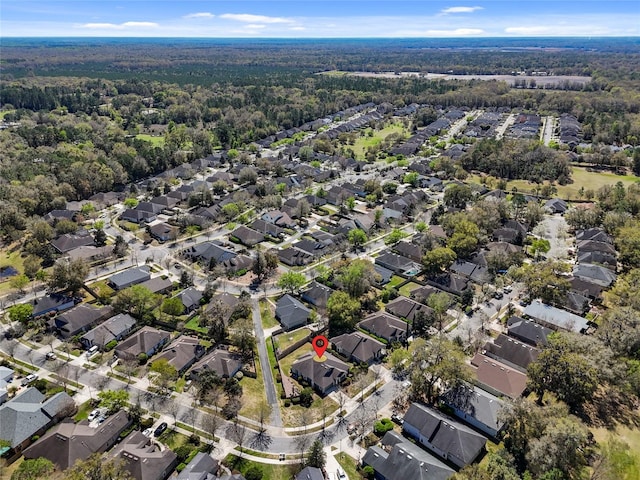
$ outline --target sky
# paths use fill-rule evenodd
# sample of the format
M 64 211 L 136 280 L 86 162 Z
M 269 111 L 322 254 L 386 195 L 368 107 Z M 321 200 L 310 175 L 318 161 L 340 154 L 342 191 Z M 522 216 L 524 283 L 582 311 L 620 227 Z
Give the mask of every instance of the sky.
M 0 5 L 0 37 L 211 37 L 302 38 L 349 38 L 372 37 L 392 38 L 413 37 L 536 37 L 562 36 L 640 36 L 640 0 L 504 0 L 494 1 L 370 0 L 264 0 L 260 1 L 170 0 L 1 0 Z

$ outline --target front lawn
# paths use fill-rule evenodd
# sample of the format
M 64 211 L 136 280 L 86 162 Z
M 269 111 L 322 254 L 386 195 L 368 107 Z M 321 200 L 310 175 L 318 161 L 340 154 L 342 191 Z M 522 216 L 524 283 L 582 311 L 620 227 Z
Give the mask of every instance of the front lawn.
M 243 393 L 242 396 L 242 406 L 239 412 L 240 415 L 257 420 L 259 420 L 259 408 L 261 403 L 266 401 L 266 396 L 263 378 L 262 368 L 256 355 L 255 361 L 256 363 L 256 377 L 255 379 L 245 375 L 240 381 Z
M 420 287 L 420 285 L 416 283 L 412 282 L 409 282 L 402 286 L 399 290 L 400 295 L 402 295 L 406 297 L 410 297 L 410 292 L 415 289 Z
M 352 480 L 359 480 L 363 478 L 357 471 L 357 462 L 354 458 L 347 454 L 342 452 L 335 455 L 335 457 L 338 462 L 344 470 L 348 478 Z
M 233 472 L 241 472 L 244 476 L 251 467 L 257 467 L 263 472 L 262 480 L 279 480 L 292 478 L 290 466 L 284 465 L 259 463 L 243 458 L 233 454 L 228 454 L 224 459 L 222 463 Z
M 279 324 L 275 318 L 274 313 L 274 309 L 272 305 L 267 301 L 263 299 L 259 303 L 263 329 L 267 329 L 279 326 Z
M 74 417 L 75 422 L 79 422 L 83 420 L 87 419 L 89 414 L 93 409 L 94 408 L 91 400 L 89 400 L 79 405 L 78 410 L 78 411 Z

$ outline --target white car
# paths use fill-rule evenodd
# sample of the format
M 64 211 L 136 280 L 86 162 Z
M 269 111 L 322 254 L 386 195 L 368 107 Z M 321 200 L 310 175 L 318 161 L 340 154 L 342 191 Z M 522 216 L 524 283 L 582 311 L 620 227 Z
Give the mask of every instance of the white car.
M 88 421 L 90 422 L 92 421 L 100 415 L 100 413 L 101 413 L 99 409 L 93 409 L 95 410 L 91 411 L 88 417 Z
M 36 380 L 38 378 L 36 374 L 28 374 L 22 381 L 22 386 L 25 386 L 30 384 Z
M 337 476 L 339 480 L 347 480 L 347 477 L 345 472 L 340 466 L 337 470 Z
M 153 428 L 147 428 L 142 432 L 144 436 L 149 437 L 151 437 L 153 433 Z

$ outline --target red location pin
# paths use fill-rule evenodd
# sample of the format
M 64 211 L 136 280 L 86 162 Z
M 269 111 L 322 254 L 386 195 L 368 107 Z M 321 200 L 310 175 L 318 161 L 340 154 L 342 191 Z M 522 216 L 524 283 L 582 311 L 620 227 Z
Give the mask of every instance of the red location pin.
M 319 336 L 314 337 L 312 341 L 312 345 L 316 353 L 319 360 L 321 360 L 328 346 L 328 341 L 326 337 L 322 335 L 317 335 Z

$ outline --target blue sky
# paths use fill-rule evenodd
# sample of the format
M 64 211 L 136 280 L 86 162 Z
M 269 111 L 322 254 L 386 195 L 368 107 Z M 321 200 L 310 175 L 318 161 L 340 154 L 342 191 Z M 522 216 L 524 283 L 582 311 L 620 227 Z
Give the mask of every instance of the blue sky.
M 425 0 L 264 0 L 260 1 L 162 0 L 1 0 L 0 5 L 0 35 L 5 37 L 26 36 L 189 37 L 275 37 L 279 38 L 387 37 L 600 36 L 640 36 L 640 0 L 594 0 L 568 1 L 556 0 L 452 1 L 448 2 Z

